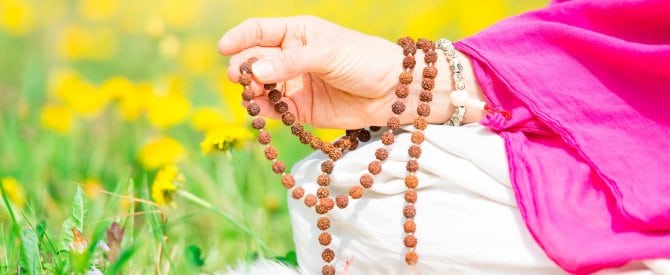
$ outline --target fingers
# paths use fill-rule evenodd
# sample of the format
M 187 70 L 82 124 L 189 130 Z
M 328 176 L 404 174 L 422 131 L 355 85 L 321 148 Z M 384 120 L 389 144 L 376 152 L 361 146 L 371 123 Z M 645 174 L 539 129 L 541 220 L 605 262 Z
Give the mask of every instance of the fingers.
M 262 83 L 273 83 L 286 81 L 304 73 L 325 73 L 329 55 L 328 50 L 323 48 L 310 46 L 302 46 L 294 48 L 286 49 L 272 55 L 267 55 L 257 61 L 252 65 L 252 69 L 255 79 Z
M 257 103 L 261 107 L 261 111 L 259 115 L 265 117 L 278 120 L 281 120 L 281 114 L 276 111 L 274 107 L 274 104 L 270 102 L 268 98 L 264 96 L 258 96 L 253 99 L 253 102 Z M 286 102 L 288 106 L 290 112 L 294 114 L 298 119 L 299 117 L 297 111 L 297 107 L 294 101 L 289 98 L 285 98 L 281 100 Z M 248 105 L 246 101 L 243 105 L 244 105 L 245 109 Z
M 227 73 L 228 73 L 228 78 L 235 83 L 239 83 L 239 78 L 241 74 L 239 69 L 241 64 L 247 61 L 251 57 L 262 58 L 266 56 L 272 56 L 280 52 L 281 49 L 274 47 L 260 47 L 256 46 L 248 49 L 246 49 L 237 54 L 230 57 L 229 62 Z M 252 81 L 250 88 L 253 92 L 255 96 L 263 95 L 264 92 L 263 85 L 257 81 Z
M 281 45 L 286 35 L 289 23 L 292 18 L 254 18 L 247 20 L 225 33 L 220 40 L 218 44 L 219 52 L 224 55 L 228 55 L 235 54 L 245 49 L 256 46 L 275 47 Z

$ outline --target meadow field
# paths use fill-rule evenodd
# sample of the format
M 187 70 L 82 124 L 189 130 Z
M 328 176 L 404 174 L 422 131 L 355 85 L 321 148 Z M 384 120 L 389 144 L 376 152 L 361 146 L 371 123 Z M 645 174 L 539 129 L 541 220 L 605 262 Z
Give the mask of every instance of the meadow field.
M 0 267 L 0 274 L 101 274 L 174 274 L 213 273 L 242 261 L 251 261 L 262 256 L 297 266 L 284 189 L 257 145 L 240 98 L 241 87 L 226 78 L 227 57 L 218 55 L 216 45 L 220 36 L 228 29 L 249 17 L 316 15 L 357 30 L 394 40 L 402 36 L 458 39 L 471 35 L 500 19 L 545 5 L 547 0 L 427 1 L 323 1 L 289 0 L 284 1 L 178 0 L 135 1 L 128 0 L 0 0 Z M 310 148 L 300 145 L 280 123 L 270 122 L 273 140 L 288 167 L 311 152 Z M 321 138 L 332 140 L 344 133 L 342 129 L 314 129 Z

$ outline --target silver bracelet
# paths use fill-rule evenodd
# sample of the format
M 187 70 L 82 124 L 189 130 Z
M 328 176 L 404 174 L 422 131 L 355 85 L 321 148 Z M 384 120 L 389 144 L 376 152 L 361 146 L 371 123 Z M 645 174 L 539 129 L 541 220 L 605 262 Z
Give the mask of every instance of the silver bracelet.
M 443 51 L 448 61 L 450 69 L 453 74 L 454 89 L 450 94 L 451 103 L 455 108 L 455 110 L 451 117 L 446 123 L 447 125 L 456 126 L 462 125 L 462 122 L 466 112 L 466 106 L 469 100 L 469 95 L 465 89 L 466 87 L 464 78 L 462 73 L 463 67 L 460 60 L 456 54 L 456 50 L 451 41 L 442 38 L 437 41 L 437 47 Z

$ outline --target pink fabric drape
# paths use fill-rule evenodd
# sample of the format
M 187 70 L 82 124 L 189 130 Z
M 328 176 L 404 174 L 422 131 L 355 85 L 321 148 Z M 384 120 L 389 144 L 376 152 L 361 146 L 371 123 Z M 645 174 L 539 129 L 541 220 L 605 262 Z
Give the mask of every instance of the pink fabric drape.
M 455 43 L 457 48 L 472 59 L 477 77 L 492 107 L 512 111 L 511 120 L 501 120 L 498 114 L 491 114 L 481 122 L 496 131 L 505 139 L 511 178 L 520 210 L 529 230 L 549 257 L 568 272 L 586 273 L 643 259 L 670 258 L 670 0 L 591 1 L 568 1 L 555 1 L 548 7 L 505 20 L 476 35 Z

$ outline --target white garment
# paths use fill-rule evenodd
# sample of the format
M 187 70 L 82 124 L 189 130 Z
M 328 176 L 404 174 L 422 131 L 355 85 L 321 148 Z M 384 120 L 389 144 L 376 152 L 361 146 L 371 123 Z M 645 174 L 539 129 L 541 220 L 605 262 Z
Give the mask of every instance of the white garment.
M 383 162 L 381 174 L 375 176 L 375 184 L 358 200 L 350 200 L 346 209 L 333 208 L 327 215 L 331 220 L 330 232 L 334 238 L 330 246 L 336 253 L 334 264 L 338 274 L 410 274 L 417 270 L 422 274 L 565 274 L 562 270 L 546 256 L 529 234 L 517 209 L 509 178 L 504 142 L 498 135 L 477 124 L 471 124 L 460 127 L 430 125 L 425 131 L 426 141 L 421 145 L 423 153 L 419 159 L 420 168 L 417 173 L 419 180 L 416 222 L 417 251 L 419 260 L 416 270 L 410 270 L 404 261 L 405 248 L 403 244 L 403 216 L 406 164 L 410 142 L 409 127 L 398 132 L 387 160 Z M 300 268 L 303 274 L 320 274 L 323 263 L 321 259 L 322 247 L 316 239 L 321 232 L 316 226 L 317 215 L 313 208 L 307 208 L 303 202 L 289 198 L 289 207 Z M 358 185 L 360 175 L 367 172 L 367 166 L 374 158 L 375 149 L 382 147 L 378 132 L 370 142 L 360 145 L 358 149 L 348 153 L 335 164 L 330 191 L 331 196 L 347 193 L 350 186 Z M 307 193 L 314 194 L 318 186 L 315 181 L 320 172 L 320 162 L 328 158 L 318 151 L 294 166 L 293 173 L 299 186 L 303 186 Z

